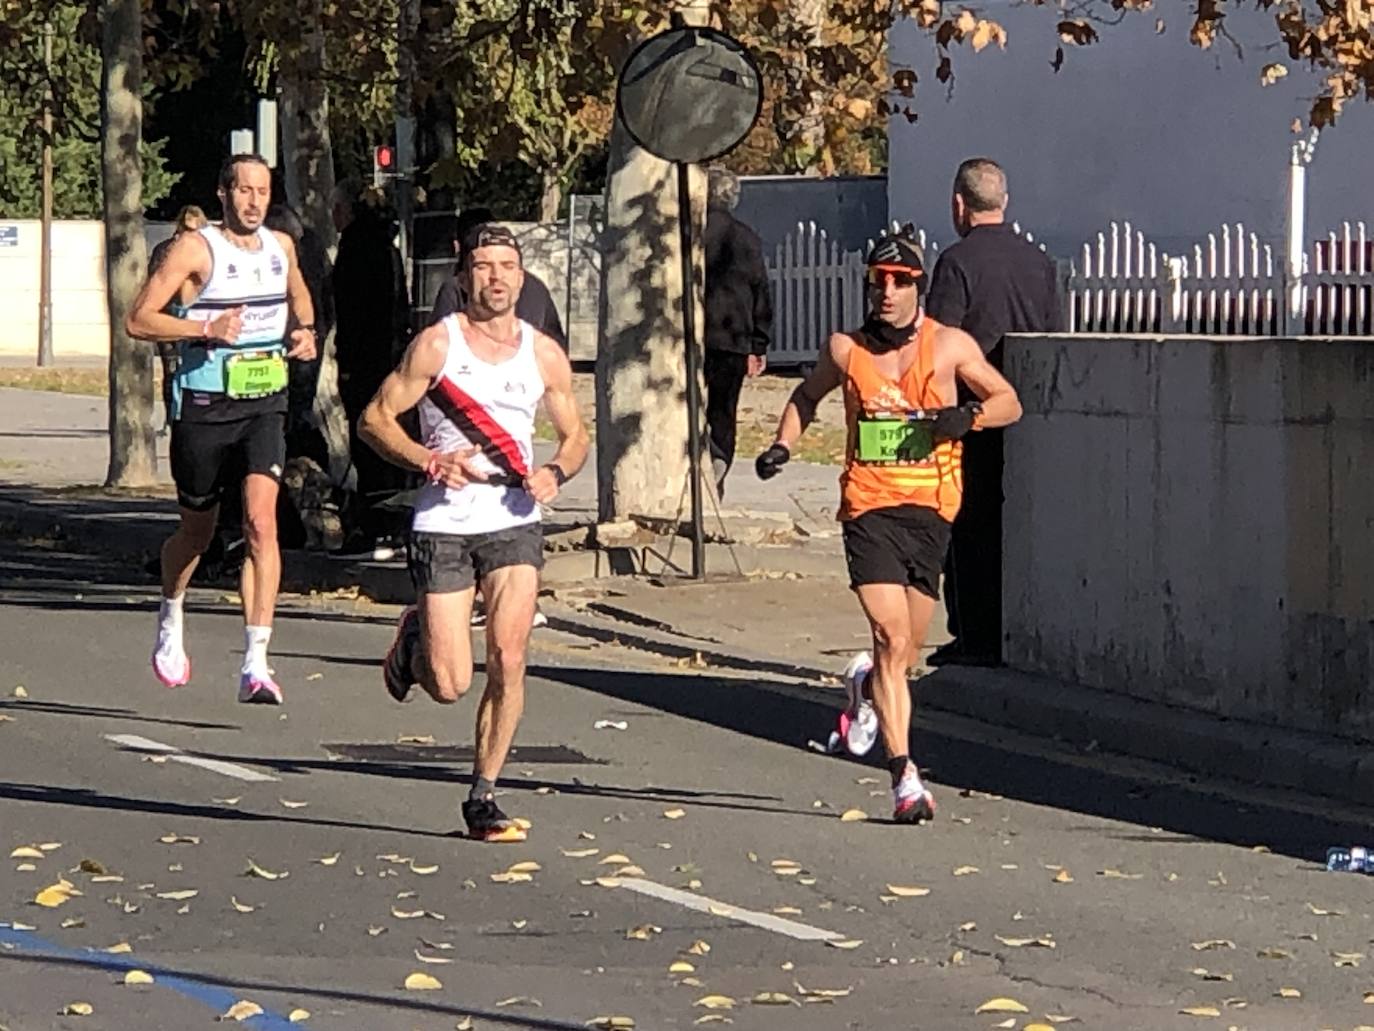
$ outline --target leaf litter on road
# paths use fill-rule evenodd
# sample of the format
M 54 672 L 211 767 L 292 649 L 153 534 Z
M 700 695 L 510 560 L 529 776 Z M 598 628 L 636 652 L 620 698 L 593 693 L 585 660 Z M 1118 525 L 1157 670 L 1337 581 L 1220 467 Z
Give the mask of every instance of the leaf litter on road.
M 248 867 L 243 876 L 254 877 L 270 881 L 283 879 L 289 876 L 289 871 L 276 872 L 270 871 L 260 866 L 250 857 L 247 859 Z
M 975 1009 L 976 1016 L 988 1013 L 1029 1013 L 1028 1007 L 1014 999 L 1005 997 L 997 997 L 988 1000 Z
M 421 972 L 413 972 L 406 977 L 404 983 L 404 989 L 414 991 L 425 991 L 442 989 L 442 983 L 431 975 Z
M 234 1004 L 223 1014 L 219 1016 L 216 1020 L 242 1022 L 263 1014 L 263 1008 L 250 1000 L 240 1000 Z
M 122 983 L 127 986 L 150 985 L 155 983 L 155 977 L 142 970 L 135 969 L 127 971 L 123 978 Z

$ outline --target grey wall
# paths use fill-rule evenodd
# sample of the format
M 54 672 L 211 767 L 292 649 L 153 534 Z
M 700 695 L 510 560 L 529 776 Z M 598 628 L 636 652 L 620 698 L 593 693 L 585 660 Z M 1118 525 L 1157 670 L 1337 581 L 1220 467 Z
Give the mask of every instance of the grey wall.
M 1145 699 L 1286 726 L 1374 740 L 1374 492 L 1374 340 L 1163 338 L 1020 337 L 1009 340 L 1006 362 L 1026 409 L 1022 422 L 1007 433 L 1004 586 L 1005 655 L 1011 666 Z
M 1242 44 L 1243 58 L 1223 39 L 1204 52 L 1188 43 L 1189 4 L 1156 4 L 1143 14 L 1128 14 L 1118 26 L 1100 26 L 1101 40 L 1083 49 L 1066 46 L 1067 60 L 1058 75 L 1048 65 L 1058 45 L 1057 8 L 992 0 L 978 7 L 979 14 L 1001 22 L 1010 34 L 1006 50 L 956 48 L 952 97 L 934 79 L 931 41 L 907 24 L 898 29 L 892 47 L 893 66 L 912 65 L 920 75 L 917 123 L 897 117 L 890 124 L 890 205 L 893 219 L 915 219 L 946 244 L 950 239 L 948 193 L 959 160 L 980 154 L 995 158 L 1009 170 L 1012 216 L 1058 253 L 1069 254 L 1115 219 L 1129 219 L 1171 254 L 1221 225 L 1239 220 L 1268 239 L 1283 237 L 1291 121 L 1305 114 L 1317 80 L 1278 47 L 1273 15 L 1250 4 L 1226 5 L 1226 28 Z M 1355 99 L 1335 127 L 1323 134 L 1309 178 L 1309 238 L 1317 238 L 1344 219 L 1374 221 L 1374 195 L 1368 171 L 1374 162 L 1374 109 Z M 1288 78 L 1267 89 L 1259 85 L 1261 67 L 1279 60 L 1291 66 Z M 1157 17 L 1166 23 L 1164 34 L 1154 32 Z
M 839 176 L 825 179 L 794 176 L 756 176 L 740 178 L 740 202 L 734 214 L 758 232 L 763 241 L 766 259 L 771 260 L 776 246 L 802 222 L 813 221 L 846 250 L 861 250 L 868 240 L 880 234 L 887 224 L 888 197 L 886 176 Z

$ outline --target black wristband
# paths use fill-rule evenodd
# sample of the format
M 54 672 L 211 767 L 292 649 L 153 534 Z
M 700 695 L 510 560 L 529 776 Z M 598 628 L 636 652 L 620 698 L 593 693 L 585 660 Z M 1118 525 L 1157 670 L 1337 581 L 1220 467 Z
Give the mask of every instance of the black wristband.
M 566 483 L 569 478 L 568 474 L 560 467 L 554 463 L 545 463 L 544 467 L 552 472 L 560 489 Z

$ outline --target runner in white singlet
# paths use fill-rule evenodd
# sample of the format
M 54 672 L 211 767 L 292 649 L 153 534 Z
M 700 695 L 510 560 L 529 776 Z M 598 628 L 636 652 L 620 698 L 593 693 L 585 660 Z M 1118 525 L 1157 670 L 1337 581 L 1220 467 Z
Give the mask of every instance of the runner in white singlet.
M 383 668 L 384 683 L 394 699 L 405 702 L 416 682 L 437 702 L 454 703 L 467 692 L 474 674 L 469 622 L 478 585 L 486 602 L 486 686 L 478 707 L 473 787 L 461 810 L 471 837 L 488 841 L 524 841 L 525 831 L 495 803 L 495 784 L 510 749 L 523 708 L 526 651 L 535 610 L 542 557 L 541 505 L 553 501 L 563 483 L 582 468 L 588 449 L 588 437 L 573 394 L 571 367 L 560 345 L 514 316 L 514 305 L 524 279 L 517 238 L 500 225 L 477 226 L 464 246 L 463 281 L 470 299 L 466 310 L 422 331 L 411 343 L 399 368 L 389 376 L 359 421 L 359 434 L 386 459 L 406 469 L 424 471 L 428 481 L 416 502 L 408 560 L 419 604 L 404 611 Z M 533 467 L 533 417 L 541 401 L 560 441 L 551 462 Z M 398 419 L 418 406 L 424 443 L 410 439 Z

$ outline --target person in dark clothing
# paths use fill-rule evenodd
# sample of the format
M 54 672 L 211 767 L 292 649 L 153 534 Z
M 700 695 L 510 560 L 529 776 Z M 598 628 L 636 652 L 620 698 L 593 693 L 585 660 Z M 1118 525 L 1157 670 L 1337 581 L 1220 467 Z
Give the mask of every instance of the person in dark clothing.
M 385 378 L 395 366 L 409 337 L 409 302 L 402 258 L 394 243 L 395 225 L 379 208 L 358 198 L 357 191 L 342 187 L 335 195 L 334 220 L 341 233 L 333 273 L 333 292 L 336 327 L 335 339 L 340 398 L 349 424 L 351 455 L 357 478 L 357 507 L 353 521 L 355 530 L 344 551 L 367 550 L 368 546 L 394 535 L 399 525 L 396 514 L 377 505 L 405 487 L 404 475 L 357 437 L 357 421 Z
M 709 445 L 718 494 L 723 497 L 725 479 L 734 458 L 739 396 L 745 378 L 759 375 L 765 370 L 773 317 L 771 294 L 759 235 L 732 214 L 738 199 L 738 179 L 725 169 L 712 169 L 708 180 L 708 207 L 704 238 L 705 272 L 704 282 L 705 346 L 704 376 L 707 394 L 707 416 Z
M 455 220 L 453 244 L 456 260 L 453 272 L 446 277 L 437 294 L 428 324 L 433 325 L 449 315 L 466 309 L 467 301 L 457 273 L 462 263 L 463 241 L 475 227 L 496 222 L 491 212 L 484 208 L 470 208 L 463 211 Z M 567 352 L 570 346 L 556 306 L 547 285 L 530 271 L 526 270 L 523 285 L 515 307 L 516 317 L 556 341 Z
M 974 338 L 997 370 L 1002 370 L 1004 337 L 1015 332 L 1055 332 L 1063 326 L 1055 264 L 1038 248 L 1021 237 L 1005 221 L 1008 199 L 1006 174 L 993 160 L 978 158 L 962 162 L 955 177 L 952 199 L 952 220 L 961 240 L 944 251 L 935 267 L 926 304 L 930 315 L 943 324 L 961 328 Z M 965 438 L 963 458 L 964 503 L 955 521 L 944 571 L 948 624 L 953 640 L 931 655 L 931 664 L 999 665 L 1002 651 L 1001 594 L 1003 431 L 991 430 Z

